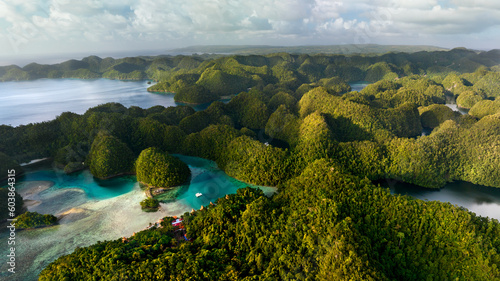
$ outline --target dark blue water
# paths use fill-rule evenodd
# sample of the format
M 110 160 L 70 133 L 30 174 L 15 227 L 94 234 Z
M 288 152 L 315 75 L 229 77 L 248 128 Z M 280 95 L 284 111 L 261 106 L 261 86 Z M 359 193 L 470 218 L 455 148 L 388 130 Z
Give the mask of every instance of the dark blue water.
M 418 199 L 433 201 L 449 202 L 454 205 L 462 206 L 479 215 L 486 217 L 494 218 L 500 221 L 500 188 L 489 187 L 473 184 L 468 182 L 458 181 L 446 184 L 446 186 L 440 189 L 433 189 L 425 188 L 402 182 L 389 180 L 386 182 L 382 182 L 381 185 L 390 188 L 391 194 L 395 194 L 408 195 Z
M 147 87 L 152 86 L 145 81 L 126 81 L 103 79 L 82 80 L 78 79 L 41 79 L 30 81 L 0 82 L 0 124 L 16 126 L 39 122 L 52 120 L 62 113 L 68 111 L 82 115 L 88 108 L 109 102 L 118 102 L 127 107 L 136 106 L 147 108 L 157 105 L 161 105 L 167 107 L 171 106 L 184 105 L 183 103 L 176 103 L 173 98 L 175 94 L 167 93 L 155 93 L 147 92 Z M 362 81 L 350 83 L 353 91 L 359 91 L 370 83 Z M 191 105 L 196 111 L 206 109 L 211 103 L 196 105 Z M 227 103 L 230 100 L 222 100 Z
M 0 82 L 0 123 L 14 126 L 31 123 L 51 120 L 62 113 L 68 111 L 80 114 L 84 113 L 88 108 L 109 102 L 118 102 L 127 107 L 132 106 L 138 106 L 142 108 L 148 108 L 157 105 L 168 107 L 177 105 L 173 98 L 173 94 L 162 94 L 146 92 L 149 85 L 146 81 L 126 81 L 103 79 L 86 80 L 74 79 L 39 79 L 39 80 L 16 82 Z
M 156 105 L 161 105 L 165 107 L 184 105 L 192 106 L 197 111 L 206 109 L 211 103 L 196 105 L 179 103 L 175 102 L 173 93 L 160 93 L 148 92 L 147 88 L 151 85 L 146 81 L 127 81 L 103 79 L 82 80 L 78 79 L 41 79 L 30 81 L 24 81 L 0 82 L 0 124 L 16 126 L 39 122 L 52 120 L 62 113 L 69 111 L 82 115 L 88 108 L 110 102 L 118 102 L 127 107 L 136 106 L 143 108 L 149 108 Z M 226 103 L 230 100 L 220 100 Z

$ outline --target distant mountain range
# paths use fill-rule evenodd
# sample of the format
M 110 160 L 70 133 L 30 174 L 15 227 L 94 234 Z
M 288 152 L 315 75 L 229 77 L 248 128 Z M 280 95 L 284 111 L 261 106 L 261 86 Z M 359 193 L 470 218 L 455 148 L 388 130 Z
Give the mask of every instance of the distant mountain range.
M 170 54 L 155 56 L 143 56 L 119 58 L 91 56 L 78 60 L 73 59 L 55 64 L 30 63 L 22 67 L 14 65 L 0 66 L 0 81 L 15 81 L 45 78 L 68 78 L 91 79 L 104 78 L 126 80 L 138 80 L 149 79 L 157 81 L 176 80 L 186 80 L 187 84 L 182 87 L 196 83 L 200 77 L 208 68 L 217 70 L 221 68 L 222 73 L 215 74 L 223 85 L 224 75 L 242 75 L 253 81 L 257 76 L 264 81 L 272 76 L 281 77 L 288 77 L 291 72 L 287 67 L 292 67 L 293 79 L 303 80 L 314 72 L 317 77 L 323 78 L 337 76 L 348 81 L 370 81 L 374 79 L 365 77 L 370 71 L 370 66 L 382 62 L 384 71 L 392 72 L 401 77 L 412 74 L 457 72 L 466 73 L 474 72 L 479 66 L 500 68 L 500 50 L 480 51 L 457 48 L 450 50 L 430 50 L 438 47 L 412 46 L 350 45 L 338 46 L 279 47 L 239 46 L 204 46 L 178 49 L 176 53 L 170 50 Z M 157 91 L 173 91 L 168 87 L 154 90 Z M 262 53 L 253 55 L 251 51 L 258 51 Z M 175 75 L 185 74 L 183 79 Z M 335 50 L 345 54 L 335 54 Z M 429 47 L 428 51 L 422 50 Z M 373 81 L 379 81 L 379 77 Z
M 400 52 L 411 53 L 423 51 L 445 51 L 450 49 L 433 46 L 419 45 L 388 45 L 366 44 L 360 45 L 350 44 L 348 45 L 328 45 L 306 46 L 280 46 L 258 45 L 201 45 L 175 49 L 167 51 L 170 53 L 186 54 L 201 53 L 234 54 L 255 54 L 260 55 L 283 52 L 294 54 L 321 54 L 319 53 L 328 54 L 382 54 L 390 52 Z

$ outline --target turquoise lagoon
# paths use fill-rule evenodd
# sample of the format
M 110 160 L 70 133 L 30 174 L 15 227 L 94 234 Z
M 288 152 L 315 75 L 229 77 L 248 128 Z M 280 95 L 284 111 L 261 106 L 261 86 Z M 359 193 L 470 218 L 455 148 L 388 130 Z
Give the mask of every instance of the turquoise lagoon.
M 190 182 L 162 195 L 164 202 L 158 212 L 148 213 L 142 211 L 139 202 L 147 197 L 134 176 L 123 176 L 104 181 L 96 180 L 87 170 L 68 175 L 50 167 L 41 167 L 28 172 L 17 184 L 17 190 L 24 198 L 29 211 L 54 214 L 59 217 L 59 225 L 47 228 L 21 231 L 16 232 L 16 247 L 17 263 L 15 276 L 7 273 L 7 263 L 0 264 L 0 280 L 36 280 L 40 271 L 51 262 L 61 256 L 73 252 L 76 247 L 85 247 L 100 241 L 117 239 L 121 237 L 127 237 L 166 216 L 180 215 L 208 204 L 227 194 L 236 193 L 237 189 L 251 185 L 242 182 L 230 177 L 218 168 L 215 162 L 195 157 L 176 155 L 190 167 L 192 174 Z M 273 193 L 277 189 L 270 187 L 259 187 L 268 195 Z M 4 231 L 0 233 L 0 240 L 6 241 L 8 233 Z M 7 256 L 7 247 L 1 247 L 0 255 Z M 201 197 L 194 196 L 198 192 L 203 193 Z

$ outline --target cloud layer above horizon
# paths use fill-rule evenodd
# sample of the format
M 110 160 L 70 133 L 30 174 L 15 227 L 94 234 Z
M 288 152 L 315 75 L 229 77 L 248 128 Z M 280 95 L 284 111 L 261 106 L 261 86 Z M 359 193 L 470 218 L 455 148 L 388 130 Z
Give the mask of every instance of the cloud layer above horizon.
M 319 44 L 421 44 L 448 47 L 463 46 L 471 48 L 491 49 L 500 47 L 500 1 L 476 0 L 425 0 L 419 1 L 371 0 L 332 1 L 326 0 L 256 0 L 250 1 L 228 0 L 24 0 L 5 0 L 0 3 L 0 55 L 42 53 L 154 49 L 167 49 L 191 45 L 230 44 L 304 45 Z

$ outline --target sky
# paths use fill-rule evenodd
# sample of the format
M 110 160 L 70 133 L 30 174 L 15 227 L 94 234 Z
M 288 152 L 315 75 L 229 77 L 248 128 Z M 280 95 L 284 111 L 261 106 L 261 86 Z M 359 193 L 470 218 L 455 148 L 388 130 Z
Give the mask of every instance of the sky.
M 197 45 L 275 45 L 279 46 L 298 45 L 374 44 L 431 45 L 448 48 L 461 47 L 486 50 L 500 48 L 500 0 L 357 0 L 341 1 L 319 0 L 16 0 L 0 0 L 0 63 L 22 57 L 32 59 L 44 57 L 60 57 L 70 54 L 108 54 L 128 52 L 137 55 L 153 50 L 160 52 L 175 48 Z

